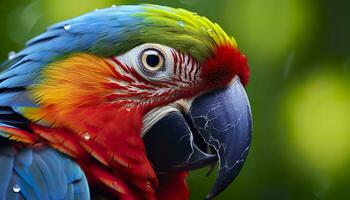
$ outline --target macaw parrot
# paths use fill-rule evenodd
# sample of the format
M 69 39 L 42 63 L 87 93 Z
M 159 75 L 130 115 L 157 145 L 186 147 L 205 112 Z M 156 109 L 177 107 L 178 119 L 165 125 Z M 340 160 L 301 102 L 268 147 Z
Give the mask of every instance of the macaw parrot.
M 214 168 L 218 160 L 218 174 L 213 187 L 205 198 L 212 199 L 230 185 L 241 169 L 249 151 L 252 125 L 250 105 L 244 89 L 248 82 L 249 70 L 246 57 L 239 51 L 235 40 L 224 32 L 219 25 L 197 14 L 183 9 L 154 5 L 124 5 L 98 10 L 49 26 L 45 32 L 27 42 L 25 48 L 1 64 L 0 84 L 0 200 L 15 200 L 19 199 L 34 200 L 83 200 L 93 198 L 133 200 L 141 199 L 184 200 L 190 198 L 185 179 L 189 171 L 208 166 Z

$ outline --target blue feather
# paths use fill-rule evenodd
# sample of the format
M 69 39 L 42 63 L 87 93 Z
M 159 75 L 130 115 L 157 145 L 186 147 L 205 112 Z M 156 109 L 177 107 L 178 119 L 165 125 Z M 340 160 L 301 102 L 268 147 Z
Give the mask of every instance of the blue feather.
M 134 33 L 138 32 L 138 25 L 142 19 L 134 16 L 133 13 L 142 12 L 145 6 L 119 6 L 118 9 L 113 8 L 109 8 L 93 12 L 68 20 L 56 24 L 48 28 L 46 32 L 28 41 L 26 47 L 15 56 L 21 59 L 14 63 L 6 70 L 0 74 L 0 79 L 3 79 L 0 84 L 0 88 L 18 87 L 27 86 L 36 82 L 35 77 L 38 77 L 41 69 L 61 57 L 78 52 L 88 52 L 98 55 L 111 56 L 105 54 L 112 51 L 118 47 L 122 43 L 130 39 Z M 66 30 L 63 28 L 67 24 L 71 25 L 70 29 Z M 34 75 L 24 75 L 29 73 Z M 18 76 L 22 77 L 16 78 Z
M 9 106 L 7 105 L 16 106 L 33 107 L 37 107 L 28 96 L 24 91 L 16 91 L 12 92 L 8 92 L 2 93 L 0 95 L 0 106 Z
M 26 43 L 27 46 L 30 46 L 36 44 L 34 43 L 42 42 L 46 40 L 52 39 L 52 38 L 60 36 L 63 32 L 64 34 L 64 29 L 55 29 L 57 30 L 49 31 L 48 31 L 38 36 L 33 38 Z
M 20 151 L 16 156 L 16 165 L 19 166 L 21 165 L 25 167 L 29 167 L 32 164 L 33 160 L 33 153 L 31 149 L 24 149 Z
M 14 166 L 14 157 L 15 151 L 13 147 L 9 146 L 8 147 L 4 147 L 0 149 L 0 162 L 1 160 L 0 170 L 1 174 L 0 179 L 0 199 L 6 199 L 5 197 L 6 191 L 9 185 L 11 179 L 13 166 Z
M 90 195 L 89 188 L 87 184 L 87 180 L 85 176 L 84 174 L 81 180 L 74 183 L 74 200 L 83 200 L 90 199 Z
M 34 81 L 37 77 L 38 76 L 34 73 L 29 73 L 27 74 L 19 75 L 11 77 L 10 77 L 6 79 L 0 83 L 0 88 L 4 88 L 19 87 L 25 86 L 28 84 L 34 83 Z
M 67 191 L 63 199 L 74 199 L 74 188 L 73 184 L 69 184 L 68 186 L 67 184 Z
M 27 183 L 19 178 L 15 178 L 16 181 L 12 183 L 12 185 L 8 186 L 13 188 L 16 183 L 19 186 L 20 190 L 18 193 L 20 193 L 19 195 L 23 196 L 24 199 L 28 200 L 32 200 L 38 199 L 38 198 L 35 193 L 32 186 Z M 17 176 L 14 172 L 13 176 Z M 12 199 L 6 198 L 9 200 L 11 200 Z M 13 190 L 12 192 L 14 192 Z M 16 180 L 17 179 L 19 180 Z
M 42 159 L 45 160 L 45 163 L 49 171 L 45 173 L 51 173 L 50 176 L 45 176 L 48 178 L 46 179 L 50 195 L 53 199 L 63 199 L 67 191 L 67 186 L 66 177 L 65 177 L 63 164 L 64 164 L 63 160 L 59 157 L 57 156 L 57 152 L 48 150 L 38 153 L 40 154 Z M 45 170 L 43 166 L 42 170 Z M 56 170 L 51 170 L 54 169 Z
M 13 174 L 11 178 L 9 186 L 7 188 L 6 195 L 6 199 L 13 200 L 17 200 L 22 196 L 21 193 L 17 192 L 14 192 L 14 188 L 17 187 L 18 187 L 19 190 L 21 188 L 21 184 L 19 178 L 16 174 Z
M 47 192 L 46 185 L 41 182 L 38 182 L 38 178 L 42 178 L 42 175 L 40 174 L 33 174 L 30 168 L 34 163 L 33 162 L 30 166 L 26 166 L 20 165 L 15 167 L 15 170 L 21 179 L 21 185 L 26 184 L 24 185 L 28 188 L 25 190 L 29 191 L 28 190 L 32 191 L 33 194 L 35 194 L 36 198 L 41 199 L 39 198 L 43 197 L 43 190 L 46 194 Z
M 29 149 L 22 149 L 17 151 L 11 146 L 0 147 L 0 171 L 0 199 L 13 200 L 21 199 L 30 200 L 57 200 L 61 199 L 70 200 L 82 199 L 80 200 L 90 199 L 89 192 L 89 188 L 85 176 L 79 166 L 72 160 L 66 156 L 50 148 L 45 147 L 37 150 Z M 19 189 L 16 193 L 13 188 L 18 185 Z

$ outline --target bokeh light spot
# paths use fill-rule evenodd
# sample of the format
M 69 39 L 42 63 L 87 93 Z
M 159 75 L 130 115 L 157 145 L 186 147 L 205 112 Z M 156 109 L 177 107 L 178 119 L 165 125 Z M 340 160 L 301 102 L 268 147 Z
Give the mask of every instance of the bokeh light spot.
M 45 16 L 49 18 L 51 22 L 57 22 L 68 18 L 77 16 L 84 13 L 94 11 L 94 10 L 103 8 L 110 7 L 113 5 L 117 5 L 126 2 L 122 0 L 91 0 L 87 2 L 88 1 L 82 0 L 51 0 L 49 1 L 43 1 L 44 6 L 46 11 Z
M 298 163 L 301 165 L 307 164 L 313 170 L 326 175 L 332 174 L 343 167 L 349 162 L 350 154 L 350 148 L 349 144 L 350 138 L 350 125 L 349 121 L 350 113 L 350 93 L 349 80 L 340 78 L 342 74 L 338 74 L 328 71 L 313 73 L 306 81 L 296 82 L 296 87 L 289 92 L 287 103 L 287 115 L 290 127 L 290 134 L 289 141 L 292 145 L 293 150 L 292 152 L 301 158 L 299 161 L 306 161 Z
M 251 51 L 246 53 L 255 59 L 269 63 L 287 55 L 290 50 L 295 48 L 296 45 L 300 45 L 300 40 L 306 41 L 305 34 L 312 23 L 314 15 L 314 8 L 304 1 L 300 0 L 283 0 L 279 1 L 273 0 L 242 0 L 240 1 L 231 1 L 224 4 L 223 7 L 224 12 L 223 16 L 226 21 L 227 26 L 230 31 L 238 41 L 238 44 Z

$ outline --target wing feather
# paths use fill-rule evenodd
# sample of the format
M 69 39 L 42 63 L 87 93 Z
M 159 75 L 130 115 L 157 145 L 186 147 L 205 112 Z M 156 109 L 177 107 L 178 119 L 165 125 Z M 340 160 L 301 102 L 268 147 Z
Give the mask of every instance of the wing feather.
M 89 189 L 85 175 L 79 166 L 72 160 L 65 155 L 60 153 L 49 147 L 43 147 L 39 149 L 25 148 L 18 148 L 10 144 L 5 146 L 3 144 L 0 148 L 0 171 L 0 199 L 13 200 L 21 199 L 30 200 L 40 200 L 45 199 L 50 200 L 63 199 L 67 200 L 84 199 L 90 199 L 89 193 Z M 18 191 L 14 191 L 17 187 Z

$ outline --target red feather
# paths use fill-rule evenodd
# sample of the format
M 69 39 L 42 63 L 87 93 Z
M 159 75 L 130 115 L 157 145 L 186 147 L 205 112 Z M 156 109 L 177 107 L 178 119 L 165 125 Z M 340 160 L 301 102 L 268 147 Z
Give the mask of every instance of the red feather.
M 182 172 L 178 173 L 170 174 L 165 177 L 161 177 L 159 181 L 160 181 L 160 186 L 157 192 L 157 200 L 185 200 L 189 199 L 189 192 L 186 181 L 187 173 L 188 172 Z
M 203 64 L 201 77 L 208 85 L 216 87 L 225 86 L 232 80 L 235 75 L 239 76 L 243 85 L 246 86 L 249 81 L 249 75 L 250 73 L 248 65 L 246 56 L 240 53 L 238 49 L 231 46 L 223 45 L 215 48 L 213 56 L 210 58 Z

